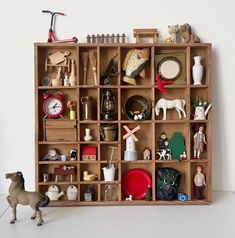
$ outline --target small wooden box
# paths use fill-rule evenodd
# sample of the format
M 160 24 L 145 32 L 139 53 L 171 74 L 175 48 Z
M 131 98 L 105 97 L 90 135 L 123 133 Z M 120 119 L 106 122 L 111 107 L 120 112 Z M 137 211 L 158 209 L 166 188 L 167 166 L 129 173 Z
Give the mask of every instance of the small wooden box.
M 44 140 L 47 141 L 69 141 L 74 142 L 72 141 L 77 141 L 77 135 L 76 130 L 77 124 L 76 120 L 58 119 L 45 119 L 43 124 L 44 126 Z
M 96 160 L 97 147 L 96 146 L 92 146 L 86 145 L 87 146 L 83 146 L 82 149 L 82 160 Z

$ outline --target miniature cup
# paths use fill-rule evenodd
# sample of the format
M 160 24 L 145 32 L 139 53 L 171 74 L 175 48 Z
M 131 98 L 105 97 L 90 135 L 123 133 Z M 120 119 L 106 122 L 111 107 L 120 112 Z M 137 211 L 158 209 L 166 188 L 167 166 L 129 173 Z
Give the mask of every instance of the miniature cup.
M 67 156 L 65 155 L 61 155 L 61 161 L 66 161 L 67 160 Z

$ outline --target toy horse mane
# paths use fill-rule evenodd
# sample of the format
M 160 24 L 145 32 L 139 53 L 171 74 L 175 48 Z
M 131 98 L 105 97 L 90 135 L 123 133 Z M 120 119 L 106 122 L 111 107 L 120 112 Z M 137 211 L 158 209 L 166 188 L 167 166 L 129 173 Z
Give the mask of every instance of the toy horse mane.
M 24 191 L 25 189 L 25 181 L 22 173 L 18 171 L 17 174 L 19 178 L 19 183 L 20 181 L 21 187 Z

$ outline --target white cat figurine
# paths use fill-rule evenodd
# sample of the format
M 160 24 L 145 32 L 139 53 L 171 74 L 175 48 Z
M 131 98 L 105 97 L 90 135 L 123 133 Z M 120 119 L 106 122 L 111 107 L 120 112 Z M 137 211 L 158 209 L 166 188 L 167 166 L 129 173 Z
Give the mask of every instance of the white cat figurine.
M 165 39 L 165 43 L 177 43 L 177 34 L 179 31 L 179 25 L 168 25 L 168 31 L 170 34 L 170 36 L 169 37 Z

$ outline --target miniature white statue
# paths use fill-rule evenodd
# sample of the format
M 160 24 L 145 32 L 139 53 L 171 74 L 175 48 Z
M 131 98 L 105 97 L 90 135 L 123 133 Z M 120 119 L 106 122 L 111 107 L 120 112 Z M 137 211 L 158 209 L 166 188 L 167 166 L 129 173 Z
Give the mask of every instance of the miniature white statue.
M 177 34 L 179 31 L 179 25 L 168 25 L 168 32 L 170 33 L 170 37 L 169 37 L 165 39 L 165 43 L 177 43 Z
M 163 98 L 159 99 L 155 106 L 155 110 L 156 116 L 159 116 L 160 112 L 160 109 L 164 110 L 163 111 L 163 119 L 161 120 L 166 120 L 166 115 L 167 109 L 171 109 L 175 108 L 175 109 L 178 113 L 180 119 L 182 118 L 181 113 L 182 112 L 184 117 L 186 117 L 186 113 L 184 109 L 185 104 L 185 100 L 181 99 L 168 100 Z
M 201 159 L 201 153 L 203 152 L 204 148 L 204 144 L 207 144 L 205 134 L 203 133 L 204 127 L 202 126 L 200 126 L 198 130 L 199 131 L 194 134 L 194 158 Z

